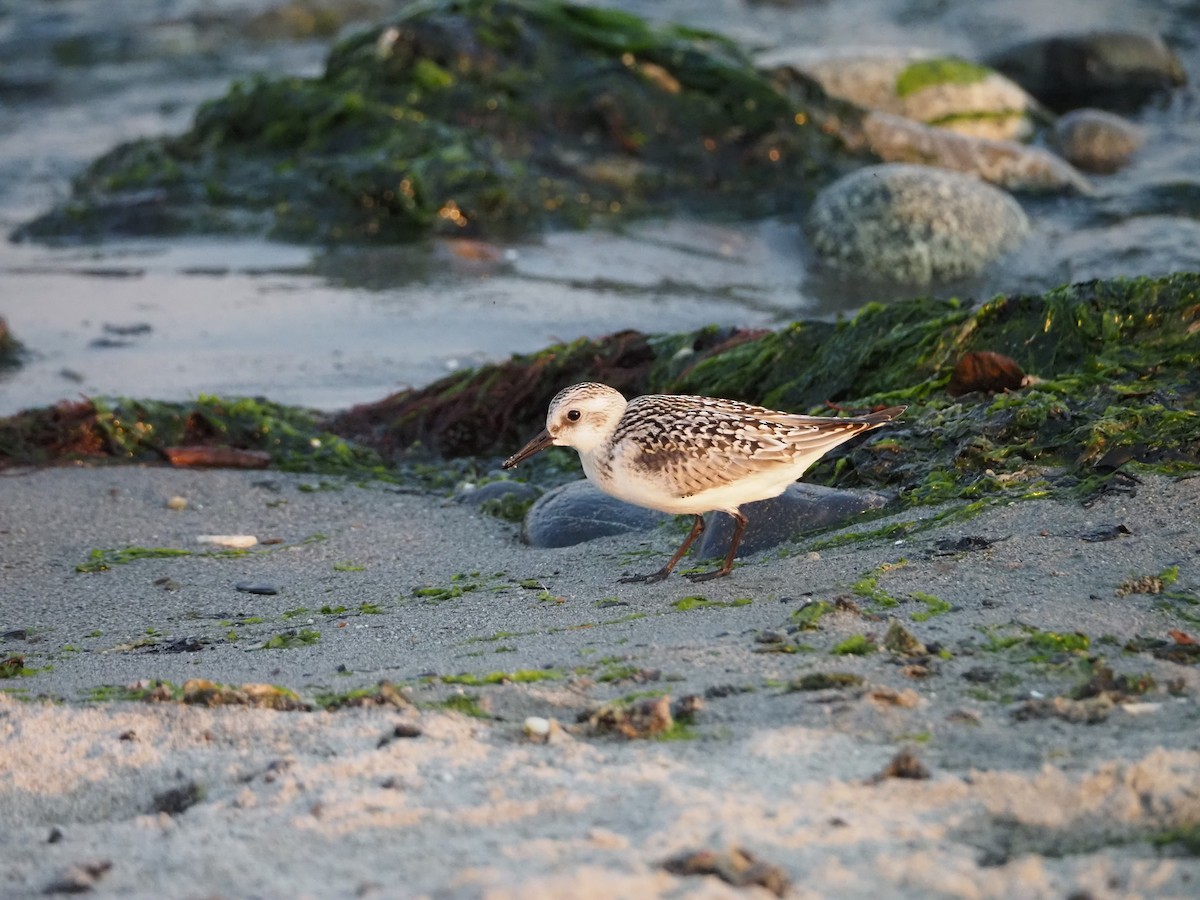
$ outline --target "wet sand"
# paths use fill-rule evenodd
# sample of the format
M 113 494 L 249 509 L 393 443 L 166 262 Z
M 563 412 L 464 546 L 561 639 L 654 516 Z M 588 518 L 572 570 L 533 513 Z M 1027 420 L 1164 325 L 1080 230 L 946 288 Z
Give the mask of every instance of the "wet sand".
M 1200 863 L 1169 838 L 1200 823 L 1197 667 L 1122 648 L 1194 635 L 1200 479 L 1154 478 L 1091 504 L 1045 500 L 993 506 L 968 519 L 925 510 L 849 527 L 843 533 L 923 518 L 927 528 L 815 549 L 814 539 L 744 559 L 729 578 L 696 586 L 677 576 L 659 585 L 616 585 L 619 574 L 655 568 L 680 538 L 674 528 L 549 551 L 522 546 L 515 527 L 444 499 L 312 476 L 127 467 L 30 471 L 0 477 L 0 651 L 23 656 L 24 675 L 0 682 L 0 801 L 8 823 L 0 843 L 0 896 L 25 897 L 87 881 L 96 895 L 176 897 L 768 896 L 761 887 L 739 891 L 713 877 L 669 875 L 661 862 L 687 850 L 743 848 L 791 881 L 790 897 L 1194 896 Z M 308 702 L 393 681 L 414 704 L 306 712 L 97 699 L 116 687 L 193 680 L 281 685 Z M 693 722 L 660 741 L 595 733 L 575 719 L 616 698 L 633 702 L 662 694 L 703 698 Z M 278 541 L 241 556 L 195 555 L 137 559 L 100 572 L 76 572 L 97 550 L 136 547 L 201 551 L 198 534 L 249 534 Z M 931 651 L 907 658 L 878 647 L 895 620 Z M 525 738 L 526 717 L 555 718 L 564 729 L 549 745 Z M 907 748 L 930 778 L 876 777 Z M 824 673 L 860 676 L 861 684 L 798 691 L 801 678 Z M 287 632 L 320 634 L 290 650 L 263 646 Z M 792 630 L 823 601 L 832 607 L 809 631 Z M 238 582 L 275 586 L 272 596 L 237 591 Z M 866 656 L 832 652 L 860 635 Z

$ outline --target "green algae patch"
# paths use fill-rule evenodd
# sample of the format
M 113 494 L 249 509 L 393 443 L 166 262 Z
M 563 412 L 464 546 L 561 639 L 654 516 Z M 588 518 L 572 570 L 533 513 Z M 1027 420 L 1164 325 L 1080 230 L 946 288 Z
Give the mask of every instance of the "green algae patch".
M 260 648 L 264 650 L 295 649 L 315 643 L 320 639 L 320 632 L 312 629 L 292 630 L 273 636 L 265 641 Z
M 919 60 L 907 66 L 897 77 L 896 86 L 896 94 L 900 97 L 908 96 L 926 88 L 947 84 L 964 85 L 982 82 L 992 74 L 991 70 L 985 67 L 959 58 L 947 57 Z
M 951 604 L 935 596 L 922 592 L 912 592 L 912 598 L 926 605 L 926 610 L 912 613 L 912 620 L 922 622 L 951 611 Z
M 481 705 L 478 695 L 464 693 L 451 696 L 446 699 L 425 704 L 430 708 L 456 712 L 475 718 L 488 719 L 493 717 Z
M 538 670 L 523 669 L 510 672 L 499 671 L 477 676 L 470 674 L 450 675 L 438 676 L 437 680 L 445 684 L 452 684 L 474 686 L 535 683 L 543 681 L 558 680 L 562 678 L 562 673 L 555 670 L 538 669 Z
M 835 645 L 830 651 L 832 655 L 867 655 L 875 652 L 877 648 L 874 642 L 865 635 L 854 635 Z
M 76 565 L 75 571 L 81 573 L 94 573 L 107 571 L 116 565 L 125 565 L 139 560 L 150 559 L 176 558 L 195 555 L 193 551 L 180 548 L 151 548 L 131 546 L 117 549 L 94 549 L 90 551 L 87 561 Z M 230 555 L 229 551 L 208 551 L 199 555 Z
M 816 600 L 805 604 L 789 614 L 789 620 L 801 630 L 808 631 L 818 630 L 820 618 L 833 611 L 833 605 L 826 601 Z
M 899 605 L 899 600 L 878 586 L 878 574 L 872 573 L 864 576 L 851 585 L 850 589 L 855 595 L 863 598 L 882 608 L 890 608 Z
M 740 598 L 730 601 L 715 601 L 699 596 L 687 596 L 672 602 L 671 606 L 677 610 L 683 612 L 701 608 L 728 608 L 748 605 L 753 602 L 751 598 Z
M 407 5 L 390 20 L 347 37 L 332 48 L 320 77 L 253 78 L 234 84 L 224 96 L 203 105 L 183 135 L 125 143 L 96 160 L 76 179 L 71 200 L 21 229 L 20 237 L 43 239 L 128 234 L 254 232 L 307 241 L 414 241 L 434 234 L 504 237 L 632 213 L 704 210 L 761 214 L 796 210 L 837 167 L 835 139 L 820 128 L 799 89 L 783 94 L 734 42 L 712 33 L 649 21 L 624 12 L 547 0 L 436 0 Z
M 1091 640 L 1087 635 L 1076 632 L 1059 632 L 1043 631 L 1030 626 L 1021 626 L 1020 633 L 1004 635 L 997 633 L 997 629 L 985 629 L 989 640 L 980 648 L 986 652 L 1010 653 L 1025 662 L 1038 663 L 1056 662 L 1074 656 L 1082 656 L 1091 648 Z

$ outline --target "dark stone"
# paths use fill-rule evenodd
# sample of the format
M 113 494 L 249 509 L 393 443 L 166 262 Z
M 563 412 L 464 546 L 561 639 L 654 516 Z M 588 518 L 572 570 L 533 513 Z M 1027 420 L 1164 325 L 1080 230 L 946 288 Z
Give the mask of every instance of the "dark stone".
M 955 539 L 938 539 L 935 543 L 935 555 L 949 555 L 986 549 L 992 545 L 993 540 L 980 536 L 970 535 Z
M 171 642 L 167 644 L 158 646 L 154 648 L 154 652 L 197 652 L 203 649 L 208 642 L 204 639 L 200 639 L 195 637 L 184 637 Z
M 279 588 L 273 584 L 262 582 L 238 582 L 235 587 L 240 592 L 262 595 L 275 595 L 279 593 Z
M 186 784 L 155 795 L 151 808 L 153 812 L 175 815 L 180 814 L 205 799 L 205 791 L 202 785 L 194 781 L 190 781 Z
M 528 512 L 524 524 L 523 539 L 532 546 L 548 548 L 570 546 L 600 537 L 650 530 L 671 517 L 667 514 L 635 506 L 608 496 L 584 479 L 564 485 L 543 495 Z
M 986 63 L 1011 78 L 1049 107 L 1060 112 L 1088 106 L 1127 111 L 1136 109 L 1158 93 L 1186 83 L 1186 75 L 1178 58 L 1159 36 L 1115 31 L 1039 38 L 1003 49 L 987 59 Z
M 863 512 L 882 508 L 889 501 L 887 496 L 876 492 L 842 490 L 797 482 L 778 497 L 743 506 L 740 511 L 749 519 L 738 555 L 749 555 L 785 543 L 802 532 L 835 526 Z M 733 530 L 733 518 L 723 514 L 709 514 L 704 532 L 697 543 L 696 558 L 722 557 L 727 553 Z
M 1089 542 L 1103 542 L 1117 539 L 1123 536 L 1132 534 L 1131 530 L 1123 524 L 1117 524 L 1113 525 L 1107 525 L 1085 533 L 1080 536 L 1082 541 Z
M 103 330 L 107 333 L 122 336 L 136 336 L 150 333 L 152 330 L 152 325 L 143 322 L 128 324 L 120 324 L 104 323 Z

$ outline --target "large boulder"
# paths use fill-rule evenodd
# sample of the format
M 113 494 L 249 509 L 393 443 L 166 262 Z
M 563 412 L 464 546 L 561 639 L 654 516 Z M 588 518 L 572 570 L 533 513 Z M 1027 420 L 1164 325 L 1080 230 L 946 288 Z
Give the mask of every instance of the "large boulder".
M 920 285 L 975 276 L 1004 253 L 1013 249 L 1028 235 L 1029 221 L 1019 205 L 1008 195 L 974 177 L 926 166 L 889 164 L 867 167 L 842 178 L 819 194 L 807 218 L 807 233 L 820 260 L 836 273 L 874 280 Z

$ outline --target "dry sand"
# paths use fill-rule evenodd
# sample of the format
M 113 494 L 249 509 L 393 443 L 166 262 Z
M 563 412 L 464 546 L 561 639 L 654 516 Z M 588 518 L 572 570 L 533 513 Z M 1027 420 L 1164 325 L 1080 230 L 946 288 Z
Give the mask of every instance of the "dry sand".
M 686 850 L 743 848 L 791 880 L 790 897 L 1191 897 L 1200 893 L 1200 860 L 1162 837 L 1200 824 L 1200 670 L 1123 647 L 1130 639 L 1191 632 L 1200 577 L 1200 480 L 1153 479 L 1092 504 L 1029 500 L 916 531 L 903 540 L 876 538 L 811 553 L 812 540 L 744 560 L 730 578 L 696 586 L 677 576 L 659 585 L 616 585 L 618 574 L 656 568 L 681 536 L 672 529 L 550 551 L 523 547 L 513 526 L 441 499 L 314 476 L 124 467 L 20 472 L 0 479 L 0 660 L 23 654 L 26 675 L 4 681 L 0 702 L 0 897 L 23 897 L 82 885 L 101 897 L 544 897 L 769 896 L 763 887 L 735 888 L 714 877 L 670 875 L 660 863 Z M 419 704 L 305 712 L 92 699 L 100 686 L 191 679 L 284 685 L 307 699 L 395 681 Z M 708 696 L 683 740 L 629 740 L 574 729 L 576 717 L 610 699 L 655 693 Z M 237 533 L 282 540 L 243 557 L 186 556 L 138 560 L 96 573 L 76 572 L 94 548 L 165 547 L 201 550 L 196 535 Z M 892 617 L 944 654 L 914 661 L 881 650 L 862 657 L 830 653 L 855 634 L 880 644 Z M 558 677 L 533 683 L 449 684 L 430 676 L 546 669 Z M 1090 655 L 1128 678 L 1087 701 L 1036 702 L 1069 694 L 1098 669 Z M 862 675 L 859 687 L 790 691 L 793 678 L 822 671 Z M 930 772 L 929 779 L 874 778 L 906 746 Z M 521 723 L 532 714 L 573 726 L 549 745 L 527 741 Z M 787 633 L 807 601 L 842 602 L 815 630 Z M 1173 570 L 1179 578 L 1162 593 L 1117 593 L 1123 582 Z M 1033 630 L 1088 636 L 1088 651 L 1056 653 Z M 321 637 L 295 649 L 263 649 L 268 637 L 308 629 Z M 437 704 L 472 695 L 488 718 L 470 717 Z M 901 602 L 890 609 L 864 596 L 872 572 L 878 589 Z M 277 595 L 239 593 L 236 583 L 273 582 Z M 415 597 L 413 589 L 473 587 L 457 596 Z M 689 595 L 735 605 L 676 608 Z M 771 652 L 770 631 L 799 652 Z M 1131 533 L 1087 541 L 1120 524 Z

